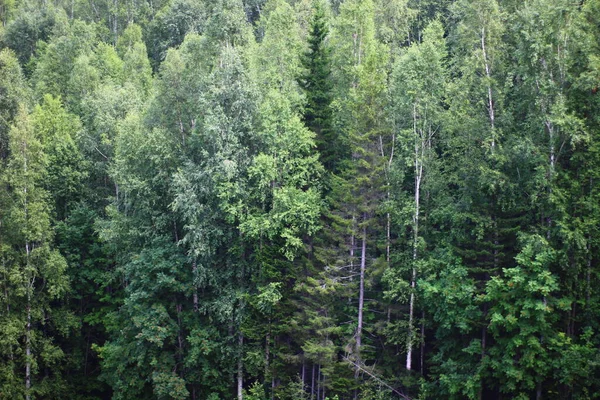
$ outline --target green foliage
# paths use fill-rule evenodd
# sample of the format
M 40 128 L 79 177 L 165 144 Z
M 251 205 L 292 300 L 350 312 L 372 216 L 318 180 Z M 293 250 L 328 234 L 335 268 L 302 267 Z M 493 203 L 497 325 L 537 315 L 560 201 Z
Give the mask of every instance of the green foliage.
M 332 127 L 332 111 L 331 104 L 333 100 L 333 87 L 331 79 L 330 50 L 326 45 L 326 40 L 329 32 L 325 12 L 325 5 L 321 2 L 315 2 L 308 40 L 309 49 L 302 59 L 303 66 L 305 70 L 300 81 L 306 95 L 306 103 L 304 111 L 304 122 L 316 135 L 317 148 L 321 157 L 321 161 L 327 170 L 337 172 L 336 165 L 346 156 Z
M 4 94 L 0 98 L 0 159 L 4 161 L 9 156 L 9 133 L 11 125 L 18 112 L 19 108 L 22 104 L 26 104 L 30 97 L 26 82 L 19 64 L 13 52 L 7 48 L 0 51 L 0 91 Z
M 36 66 L 32 76 L 33 81 L 37 98 L 41 98 L 44 94 L 50 94 L 57 97 L 67 98 L 70 87 L 69 83 L 75 63 L 79 56 L 84 54 L 88 55 L 95 41 L 95 32 L 92 26 L 85 23 L 79 20 L 75 20 L 71 24 L 61 27 L 64 31 L 57 29 L 54 30 L 52 39 L 38 51 L 35 62 Z
M 152 21 L 148 26 L 147 45 L 150 50 L 149 52 L 154 68 L 157 69 L 160 64 L 165 58 L 169 48 L 177 48 L 184 40 L 185 36 L 189 33 L 195 33 L 200 34 L 203 32 L 206 18 L 206 6 L 201 2 L 185 0 L 175 0 L 165 4 L 164 8 L 157 12 Z
M 265 393 L 264 388 L 258 382 L 254 382 L 254 383 L 250 388 L 248 392 L 243 397 L 249 400 L 265 400 L 267 397 Z
M 497 1 L 370 0 L 66 1 L 0 1 L 0 332 L 0 398 L 147 399 L 389 399 L 398 397 L 447 399 L 542 398 L 588 399 L 600 391 L 600 269 L 599 152 L 600 2 L 559 0 Z
M 570 306 L 570 300 L 554 296 L 559 284 L 548 269 L 549 265 L 553 260 L 555 254 L 544 239 L 538 236 L 523 238 L 523 249 L 516 258 L 517 266 L 504 270 L 504 278 L 493 277 L 487 286 L 486 300 L 496 303 L 490 310 L 490 330 L 497 344 L 490 351 L 492 373 L 501 380 L 501 391 L 512 393 L 519 397 L 527 396 L 528 391 L 534 390 L 537 383 L 541 382 L 548 373 L 550 361 L 554 357 L 552 346 L 555 334 L 550 327 L 553 319 L 558 315 L 551 310 L 567 310 Z
M 48 173 L 45 184 L 48 191 L 54 198 L 54 208 L 57 220 L 63 220 L 68 214 L 71 207 L 80 200 L 84 181 L 87 177 L 86 165 L 75 141 L 81 133 L 81 123 L 77 117 L 65 111 L 59 99 L 55 99 L 50 95 L 46 95 L 42 105 L 35 108 L 32 117 L 33 127 L 42 139 L 44 150 L 48 158 Z
M 51 4 L 42 6 L 33 2 L 23 1 L 15 12 L 15 17 L 7 23 L 8 19 L 2 19 L 6 27 L 2 36 L 2 42 L 16 53 L 21 64 L 26 67 L 27 72 L 31 74 L 34 65 L 29 65 L 30 60 L 36 55 L 39 46 L 50 40 L 57 26 L 60 30 L 60 25 L 67 25 L 68 23 L 66 14 L 60 9 Z
M 1 354 L 4 366 L 0 381 L 5 390 L 16 397 L 36 395 L 43 397 L 52 393 L 65 394 L 67 390 L 64 380 L 65 355 L 63 350 L 55 341 L 60 337 L 67 337 L 78 325 L 78 321 L 61 304 L 70 290 L 66 260 L 52 246 L 53 235 L 50 216 L 52 206 L 42 185 L 47 175 L 48 161 L 39 135 L 34 129 L 25 108 L 21 106 L 9 133 L 9 143 L 10 157 L 0 176 L 3 190 L 0 238 L 0 250 L 3 288 L 2 305 L 3 306 L 1 340 L 4 344 Z M 44 371 L 52 367 L 52 376 Z

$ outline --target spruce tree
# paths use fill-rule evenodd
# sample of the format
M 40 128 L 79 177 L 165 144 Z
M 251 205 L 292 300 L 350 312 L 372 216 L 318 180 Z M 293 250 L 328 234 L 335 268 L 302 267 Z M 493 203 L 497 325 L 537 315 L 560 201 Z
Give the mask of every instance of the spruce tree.
M 348 155 L 343 153 L 343 148 L 337 138 L 332 125 L 332 111 L 331 104 L 333 100 L 333 86 L 331 71 L 330 48 L 325 44 L 329 34 L 329 30 L 325 12 L 325 5 L 320 1 L 315 1 L 308 39 L 309 50 L 301 60 L 305 71 L 300 81 L 306 96 L 306 102 L 303 115 L 306 126 L 316 134 L 316 140 L 321 162 L 328 171 L 337 172 L 339 163 Z

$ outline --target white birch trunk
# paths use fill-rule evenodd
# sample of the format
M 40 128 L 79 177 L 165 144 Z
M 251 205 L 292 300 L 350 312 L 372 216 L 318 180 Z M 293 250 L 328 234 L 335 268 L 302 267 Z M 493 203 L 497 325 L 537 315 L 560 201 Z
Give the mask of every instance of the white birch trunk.
M 238 333 L 238 337 L 239 353 L 237 373 L 237 400 L 243 400 L 243 352 L 242 354 L 243 346 L 243 337 L 242 332 Z
M 496 145 L 495 130 L 495 114 L 493 98 L 493 93 L 490 81 L 491 81 L 491 68 L 489 64 L 487 53 L 485 45 L 485 28 L 483 26 L 481 36 L 481 46 L 484 64 L 486 76 L 488 80 L 487 86 L 488 100 L 488 115 L 490 122 L 492 137 L 491 148 L 493 154 Z
M 414 203 L 415 209 L 413 217 L 413 263 L 415 263 L 418 257 L 419 218 L 420 212 L 420 191 L 423 172 L 423 154 L 426 138 L 418 134 L 416 126 L 416 103 L 413 107 L 413 126 L 415 138 L 415 157 L 414 161 L 415 173 L 415 186 Z M 414 314 L 414 307 L 415 297 L 414 290 L 416 286 L 416 274 L 417 276 L 416 266 L 413 264 L 411 283 L 411 291 L 409 303 L 409 329 L 407 343 L 406 370 L 412 370 L 412 354 L 414 338 L 413 326 Z
M 360 361 L 360 354 L 362 342 L 363 313 L 364 307 L 364 287 L 366 264 L 366 244 L 367 240 L 366 235 L 366 226 L 363 226 L 362 238 L 361 255 L 360 271 L 359 294 L 358 322 L 356 334 L 356 355 L 358 360 Z M 363 218 L 363 222 L 366 222 L 366 214 Z

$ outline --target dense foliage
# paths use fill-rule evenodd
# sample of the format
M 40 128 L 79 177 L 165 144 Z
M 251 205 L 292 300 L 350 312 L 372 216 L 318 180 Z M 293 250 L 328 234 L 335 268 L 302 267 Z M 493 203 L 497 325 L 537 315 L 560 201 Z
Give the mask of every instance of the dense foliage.
M 0 3 L 0 399 L 256 399 L 593 399 L 600 393 L 600 38 L 600 0 L 166 0 L 144 1 L 95 0 L 5 0 Z

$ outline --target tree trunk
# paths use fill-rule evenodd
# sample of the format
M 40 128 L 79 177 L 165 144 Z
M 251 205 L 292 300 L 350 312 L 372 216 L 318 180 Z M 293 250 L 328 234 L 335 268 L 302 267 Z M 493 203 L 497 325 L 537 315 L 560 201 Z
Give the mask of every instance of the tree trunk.
M 28 292 L 27 297 L 28 297 L 27 310 L 26 336 L 26 354 L 25 377 L 25 388 L 26 400 L 30 400 L 31 376 L 31 292 L 31 288 L 28 288 Z
M 321 366 L 319 363 L 317 373 L 317 400 L 320 400 L 320 394 L 321 376 Z
M 271 374 L 270 373 L 270 344 L 271 326 L 271 322 L 269 318 L 268 329 L 268 330 L 265 337 L 265 368 L 264 372 L 265 382 L 267 379 Z
M 420 352 L 420 372 L 423 377 L 424 375 L 424 362 L 425 342 L 424 340 L 425 336 L 425 328 L 424 324 L 425 320 L 425 311 L 422 311 L 421 329 Z
M 199 302 L 198 297 L 197 284 L 196 282 L 198 278 L 197 279 L 198 271 L 197 264 L 196 260 L 194 260 L 192 265 L 193 279 L 193 308 L 194 312 L 198 312 L 199 308 Z
M 415 295 L 414 291 L 416 286 L 416 263 L 418 256 L 419 223 L 420 207 L 420 190 L 423 173 L 423 153 L 426 143 L 423 142 L 427 139 L 418 134 L 416 126 L 416 103 L 413 109 L 413 126 L 415 138 L 415 158 L 414 162 L 415 170 L 415 188 L 414 201 L 415 209 L 413 219 L 413 264 L 411 282 L 411 291 L 409 303 L 409 329 L 407 343 L 406 370 L 412 370 L 412 352 L 414 337 L 413 327 Z
M 301 372 L 301 378 L 303 391 L 306 386 L 305 379 L 305 371 L 306 367 L 305 362 L 306 361 L 303 356 Z
M 243 336 L 241 332 L 239 332 L 238 335 L 239 354 L 238 357 L 237 380 L 237 396 L 238 400 L 243 400 Z
M 313 363 L 312 367 L 311 380 L 311 400 L 314 400 L 315 390 L 314 392 L 315 384 L 315 366 Z
M 178 328 L 178 353 L 177 358 L 178 362 L 182 367 L 180 370 L 179 374 L 182 379 L 184 377 L 183 358 L 184 354 L 182 330 L 182 323 L 181 319 L 182 305 L 177 303 L 176 308 L 177 312 Z
M 485 44 L 485 28 L 482 28 L 481 39 L 481 46 L 486 76 L 488 80 L 487 90 L 488 94 L 488 114 L 490 122 L 492 134 L 491 151 L 494 152 L 496 143 L 495 140 L 495 113 L 494 108 L 492 88 L 490 83 L 491 79 L 491 69 L 488 60 Z
M 356 352 L 357 360 L 360 361 L 360 354 L 362 342 L 363 313 L 364 307 L 364 286 L 366 263 L 366 244 L 367 240 L 366 233 L 366 225 L 364 225 L 362 235 L 361 255 L 360 274 L 359 293 L 358 316 L 358 323 L 356 335 Z M 363 222 L 366 222 L 366 214 L 363 217 Z

